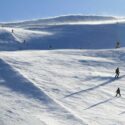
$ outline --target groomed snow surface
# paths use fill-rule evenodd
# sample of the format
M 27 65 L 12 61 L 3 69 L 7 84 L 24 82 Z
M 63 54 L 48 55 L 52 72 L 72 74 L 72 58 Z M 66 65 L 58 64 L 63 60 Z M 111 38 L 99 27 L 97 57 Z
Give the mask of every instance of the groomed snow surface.
M 125 45 L 123 33 L 125 32 L 124 27 L 124 22 L 120 23 L 121 24 L 114 23 L 115 18 L 105 17 L 98 17 L 86 18 L 87 21 L 94 18 L 95 21 L 109 20 L 114 22 L 111 24 L 96 24 L 92 25 L 84 24 L 72 24 L 68 22 L 72 20 L 78 21 L 78 18 L 70 16 L 69 17 L 57 18 L 59 22 L 68 23 L 59 25 L 53 23 L 56 19 L 48 19 L 44 21 L 36 21 L 8 24 L 4 24 L 0 29 L 0 101 L 0 125 L 125 125 L 125 74 L 125 50 L 124 45 Z M 114 49 L 116 40 L 119 40 L 124 48 Z M 120 69 L 120 77 L 115 80 L 115 70 L 118 66 Z M 120 87 L 122 96 L 120 97 L 115 97 L 117 87 Z M 79 19 L 85 22 L 85 17 Z M 49 25 L 44 23 L 48 20 Z M 11 32 L 13 28 L 15 32 Z M 98 40 L 102 38 L 102 42 Z M 50 43 L 52 47 L 49 49 Z M 83 41 L 84 36 L 86 36 Z

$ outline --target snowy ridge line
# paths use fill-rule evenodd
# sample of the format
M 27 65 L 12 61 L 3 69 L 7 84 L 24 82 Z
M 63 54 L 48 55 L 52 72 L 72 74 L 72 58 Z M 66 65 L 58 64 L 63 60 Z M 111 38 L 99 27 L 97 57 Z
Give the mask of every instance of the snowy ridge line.
M 29 97 L 43 101 L 46 101 L 46 103 L 50 101 L 49 98 L 44 98 L 45 96 L 48 97 L 41 91 L 40 90 L 40 89 L 35 86 L 34 85 L 34 84 L 29 81 L 25 78 L 18 72 L 12 68 L 9 64 L 4 61 L 5 60 L 0 59 L 0 65 L 2 68 L 0 69 L 1 73 L 2 71 L 1 76 L 6 82 L 6 83 L 2 85 L 4 85 L 18 93 L 20 93 L 26 96 L 27 97 Z
M 67 109 L 67 108 L 60 104 L 55 100 L 53 99 L 40 89 L 37 87 L 31 82 L 25 78 L 11 67 L 11 66 L 4 61 L 5 60 L 0 59 L 0 65 L 2 68 L 1 67 L 0 72 L 2 72 L 2 74 L 0 74 L 0 75 L 6 82 L 2 85 L 7 87 L 18 93 L 22 94 L 27 97 L 29 98 L 29 97 L 39 101 L 42 103 L 47 105 L 50 106 L 49 108 L 51 109 L 51 105 L 53 107 L 54 105 L 54 109 L 57 110 L 63 110 L 60 112 L 65 113 L 66 116 L 75 120 L 78 124 L 79 125 L 84 125 L 84 124 L 86 125 L 81 118 L 77 116 L 68 110 Z M 49 111 L 52 112 L 54 111 Z
M 91 16 L 76 14 L 78 15 L 65 15 L 54 17 L 52 17 L 40 19 L 27 20 L 23 21 L 18 21 L 6 23 L 1 23 L 2 26 L 11 26 L 9 27 L 15 26 L 30 25 L 54 25 L 58 24 L 56 25 L 72 24 L 104 24 L 120 22 L 125 22 L 125 18 L 123 17 L 119 17 L 107 16 L 103 16 L 89 15 Z
M 95 21 L 89 20 L 91 21 L 71 21 L 65 22 L 67 21 L 61 22 L 53 22 L 42 24 L 38 24 L 36 25 L 35 22 L 31 22 L 33 23 L 26 26 L 38 26 L 38 25 L 43 26 L 41 25 L 45 26 L 43 25 L 48 26 L 53 26 L 68 25 L 98 25 L 109 24 L 113 24 L 122 23 L 120 24 L 125 23 L 125 19 L 121 19 L 115 20 L 116 19 L 112 20 L 107 20 Z M 14 25 L 17 27 L 18 25 L 18 23 Z M 8 27 L 14 27 L 12 26 L 11 26 L 12 24 L 9 26 Z M 7 27 L 6 24 L 4 27 Z M 26 24 L 21 24 L 24 25 Z
M 111 19 L 121 19 L 125 18 L 121 16 L 119 18 L 119 16 L 105 15 L 99 16 L 101 15 L 90 15 L 76 14 L 67 14 L 67 15 L 54 16 L 50 17 L 40 18 L 35 19 L 37 18 L 29 20 L 20 20 L 22 21 L 18 20 L 20 21 L 5 22 L 1 22 L 1 24 L 9 24 L 13 23 L 11 24 L 15 23 L 19 23 L 30 22 L 36 21 L 40 20 L 38 21 L 43 20 L 50 20 L 64 18 L 64 19 L 70 17 L 74 17 L 79 18 L 77 17 L 87 18 L 85 17 L 90 18 L 96 18 L 94 19 L 98 18 Z
M 64 15 L 49 17 L 43 18 L 39 19 L 41 18 L 36 19 L 26 20 L 19 21 L 7 22 L 1 22 L 0 24 L 11 24 L 24 23 L 28 23 L 38 21 L 51 21 L 62 20 L 60 21 L 65 20 L 70 18 L 71 19 L 78 19 L 76 20 L 83 19 L 85 20 L 90 19 L 95 19 L 93 20 L 102 19 L 107 19 L 105 20 L 114 19 L 121 19 L 125 17 L 110 16 L 104 15 L 105 16 L 94 15 L 90 15 L 76 14 L 66 14 L 68 15 Z

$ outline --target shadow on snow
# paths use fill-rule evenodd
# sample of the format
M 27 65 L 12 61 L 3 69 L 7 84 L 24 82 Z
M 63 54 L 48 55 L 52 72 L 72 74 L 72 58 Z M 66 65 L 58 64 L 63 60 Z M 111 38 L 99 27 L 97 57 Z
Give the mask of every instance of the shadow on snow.
M 93 108 L 97 106 L 108 102 L 114 99 L 116 97 L 111 97 L 113 98 L 110 98 L 100 102 L 93 105 L 85 109 L 86 110 Z
M 1 59 L 0 60 L 0 78 L 3 82 L 0 83 L 0 86 L 5 86 L 16 92 L 20 93 L 26 96 L 27 97 L 28 97 L 42 101 L 43 103 L 47 103 L 50 102 L 51 99 L 43 92 L 38 88 L 31 82 L 29 81 L 25 78 L 18 72 L 16 71 L 8 64 Z
M 103 83 L 90 88 L 83 90 L 75 92 L 65 96 L 64 98 L 67 98 L 77 94 L 79 94 L 87 92 L 92 91 L 100 87 L 104 86 L 113 82 L 116 80 L 123 78 L 125 75 L 122 76 L 117 79 L 115 78 L 110 78 L 110 79 Z

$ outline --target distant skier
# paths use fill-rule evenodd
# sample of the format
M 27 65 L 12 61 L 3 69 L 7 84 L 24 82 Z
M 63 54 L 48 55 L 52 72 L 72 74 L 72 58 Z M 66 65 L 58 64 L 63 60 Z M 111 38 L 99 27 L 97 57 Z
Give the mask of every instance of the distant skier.
M 120 48 L 120 42 L 116 42 L 116 48 Z
M 116 91 L 116 98 L 119 94 L 120 97 L 121 95 L 120 89 L 119 87 Z
M 13 28 L 11 32 L 13 33 L 14 32 Z
M 115 71 L 116 75 L 115 74 L 115 78 L 118 78 L 120 73 L 119 69 L 118 67 Z
M 52 45 L 49 45 L 49 49 L 52 49 Z
M 26 42 L 26 40 L 24 40 L 23 43 L 24 45 Z

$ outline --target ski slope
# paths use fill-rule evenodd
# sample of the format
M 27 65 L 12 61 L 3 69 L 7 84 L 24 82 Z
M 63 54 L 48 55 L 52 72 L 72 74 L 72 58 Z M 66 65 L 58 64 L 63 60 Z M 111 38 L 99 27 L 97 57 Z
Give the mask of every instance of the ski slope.
M 120 41 L 121 45 L 125 48 L 125 19 L 123 18 L 114 17 L 88 16 L 81 16 L 76 15 L 72 16 L 65 16 L 53 18 L 43 19 L 13 23 L 1 23 L 0 32 L 0 47 L 2 46 L 1 50 L 6 50 L 10 51 L 15 50 L 35 50 L 62 49 L 97 49 L 114 48 L 116 41 Z M 12 30 L 13 28 L 14 32 L 12 34 Z
M 0 108 L 0 125 L 124 125 L 125 121 L 124 117 L 125 113 L 125 83 L 124 85 L 125 77 L 125 58 L 124 25 L 125 27 L 124 21 L 115 17 L 77 16 L 64 16 L 60 17 L 39 20 L 27 21 L 15 23 L 1 24 L 0 33 L 0 101 L 1 99 Z M 115 70 L 118 66 L 120 69 L 120 77 L 117 79 L 114 78 L 115 74 Z M 120 86 L 122 97 L 115 97 L 115 91 Z M 120 39 L 121 48 L 115 50 L 115 42 Z M 51 43 L 52 48 L 48 48 Z M 95 23 L 88 24 L 92 21 Z M 118 19 L 120 23 L 117 23 Z M 11 32 L 13 28 L 14 32 Z
M 56 125 L 75 125 L 73 124 L 82 125 L 124 125 L 125 121 L 124 118 L 125 106 L 124 102 L 125 98 L 124 96 L 125 88 L 124 79 L 125 81 L 125 66 L 124 62 L 125 56 L 125 48 L 117 50 L 68 50 L 46 51 L 37 51 L 7 52 L 3 52 L 0 54 L 1 58 L 0 62 L 1 70 L 0 74 L 1 86 L 0 90 L 1 92 L 1 101 L 4 97 L 4 101 L 0 104 L 2 112 L 6 111 L 7 117 L 4 113 L 1 117 L 5 125 L 19 124 Z M 121 74 L 119 79 L 114 79 L 114 71 L 117 66 L 120 66 L 120 70 Z M 121 88 L 122 98 L 115 98 L 115 92 L 118 86 Z

